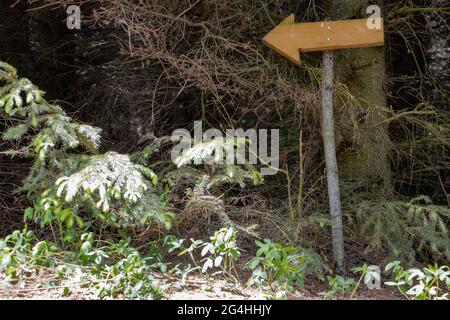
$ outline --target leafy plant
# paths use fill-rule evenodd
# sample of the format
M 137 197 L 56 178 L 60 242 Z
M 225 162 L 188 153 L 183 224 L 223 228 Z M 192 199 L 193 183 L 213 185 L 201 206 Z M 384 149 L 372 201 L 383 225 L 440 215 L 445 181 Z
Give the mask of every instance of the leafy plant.
M 102 250 L 95 247 L 93 241 L 93 237 L 91 233 L 86 233 L 81 235 L 81 243 L 79 255 L 79 259 L 81 260 L 83 265 L 87 265 L 89 262 L 93 262 L 97 265 L 99 265 L 105 260 L 109 258 L 109 255 Z
M 134 299 L 139 298 L 160 297 L 161 293 L 153 284 L 153 278 L 151 275 L 150 268 L 145 261 L 136 250 L 132 250 L 123 258 L 113 265 L 106 265 L 102 268 L 95 269 L 89 273 L 93 283 L 96 283 L 93 287 L 95 294 L 100 298 L 108 297 L 113 298 L 121 297 Z
M 401 265 L 401 261 L 395 261 L 388 264 L 385 268 L 385 272 L 391 272 L 394 276 L 394 281 L 386 282 L 386 285 L 392 286 L 396 286 L 398 289 L 406 298 L 416 300 L 449 300 L 448 296 L 450 288 L 450 270 L 448 266 L 429 265 L 429 266 L 422 269 L 414 268 L 405 270 Z
M 20 281 L 25 277 L 34 274 L 41 266 L 50 267 L 55 266 L 55 260 L 54 255 L 57 250 L 57 248 L 55 244 L 45 241 L 38 241 L 32 231 L 28 231 L 26 227 L 21 231 L 17 230 L 0 241 L 0 271 L 4 273 L 10 281 Z
M 41 226 L 41 228 L 50 227 L 53 233 L 55 243 L 62 242 L 60 243 L 67 242 L 68 243 L 75 239 L 77 235 L 76 227 L 81 228 L 86 225 L 80 216 L 76 214 L 72 208 L 65 208 L 63 202 L 52 193 L 51 189 L 48 189 L 34 199 L 34 207 L 27 208 L 24 212 L 24 222 L 32 221 Z M 54 225 L 59 234 L 59 237 L 57 237 Z
M 253 284 L 260 286 L 267 284 L 271 286 L 275 283 L 289 287 L 296 283 L 300 285 L 304 285 L 305 258 L 296 248 L 290 247 L 284 247 L 277 243 L 273 243 L 270 239 L 265 239 L 264 242 L 256 241 L 255 242 L 259 249 L 257 250 L 256 255 L 247 265 L 249 269 L 253 271 L 252 276 L 248 282 L 251 286 Z
M 212 242 L 206 242 L 201 245 L 202 249 L 201 256 L 204 257 L 203 262 L 202 272 L 206 272 L 208 269 L 219 266 L 224 274 L 231 274 L 234 268 L 234 262 L 238 260 L 241 254 L 236 242 L 237 231 L 232 228 L 223 228 L 215 232 L 216 233 L 210 238 Z
M 181 255 L 188 253 L 190 256 L 194 264 L 200 269 L 202 273 L 206 273 L 211 269 L 218 268 L 221 270 L 212 274 L 222 274 L 228 276 L 230 276 L 235 279 L 236 273 L 234 269 L 234 264 L 239 258 L 241 254 L 240 250 L 237 245 L 236 242 L 237 231 L 233 228 L 222 228 L 214 233 L 214 235 L 210 237 L 211 242 L 205 242 L 201 240 L 195 240 L 191 239 L 191 243 L 190 247 L 183 250 L 180 254 Z M 202 266 L 200 267 L 193 253 L 198 249 L 202 249 L 200 253 Z
M 130 238 L 124 239 L 117 242 L 109 240 L 103 246 L 99 246 L 100 241 L 95 241 L 92 234 L 86 233 L 81 236 L 80 249 L 78 257 L 84 267 L 82 272 L 85 285 L 89 287 L 96 297 L 101 298 L 125 298 L 136 299 L 159 298 L 162 293 L 154 286 L 153 269 L 155 266 L 150 263 L 154 256 L 142 257 L 138 250 L 130 246 Z
M 346 294 L 348 294 L 352 293 L 355 289 L 357 285 L 356 281 L 352 278 L 346 278 L 339 275 L 334 275 L 336 276 L 329 276 L 327 277 L 328 281 L 328 285 L 330 286 L 330 290 L 324 293 L 320 293 L 323 295 L 324 299 L 331 299 L 337 295 L 339 295 L 341 299 L 342 297 L 343 299 Z

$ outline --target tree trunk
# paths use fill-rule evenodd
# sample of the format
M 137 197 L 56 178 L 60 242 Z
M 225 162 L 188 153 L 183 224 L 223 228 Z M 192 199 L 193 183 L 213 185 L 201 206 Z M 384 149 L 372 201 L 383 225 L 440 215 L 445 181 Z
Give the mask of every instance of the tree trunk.
M 340 177 L 342 184 L 351 188 L 348 192 L 354 192 L 355 190 L 368 191 L 374 194 L 385 194 L 391 191 L 390 176 L 391 178 L 390 163 L 388 156 L 390 151 L 390 140 L 386 125 L 381 124 L 386 118 L 386 94 L 383 87 L 385 75 L 384 47 L 372 47 L 356 49 L 342 50 L 335 54 L 335 82 L 341 86 L 336 92 L 336 132 L 337 154 Z M 332 1 L 328 8 L 334 19 L 368 18 L 367 7 L 374 3 L 364 0 L 353 0 L 349 1 Z M 377 1 L 378 6 L 382 7 L 382 1 Z
M 425 15 L 425 17 L 430 29 L 430 39 L 426 54 L 431 75 L 431 77 L 426 81 L 429 91 L 430 102 L 442 111 L 450 111 L 448 103 L 448 94 L 450 91 L 450 74 L 448 71 L 450 68 L 450 64 L 449 29 L 448 24 L 450 21 L 444 14 L 432 13 Z M 441 8 L 443 12 L 449 0 L 437 0 L 434 7 Z

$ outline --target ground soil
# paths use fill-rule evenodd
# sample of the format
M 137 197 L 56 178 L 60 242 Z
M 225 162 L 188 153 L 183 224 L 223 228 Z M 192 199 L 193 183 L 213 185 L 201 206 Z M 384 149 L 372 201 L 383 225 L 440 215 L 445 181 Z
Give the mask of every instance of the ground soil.
M 199 275 L 195 275 L 187 278 L 184 282 L 178 278 L 169 278 L 157 277 L 156 282 L 161 289 L 164 295 L 163 299 L 180 300 L 262 300 L 267 298 L 264 292 L 253 288 L 247 288 L 239 285 L 235 285 L 227 281 L 221 279 L 209 280 Z M 21 300 L 81 300 L 94 299 L 87 289 L 68 283 L 62 285 L 50 286 L 53 276 L 51 275 L 41 274 L 37 277 L 31 277 L 22 283 L 13 284 L 7 283 L 4 277 L 0 276 L 0 300 L 20 299 Z M 321 292 L 327 291 L 327 285 L 320 282 L 309 284 L 303 288 L 299 289 L 293 293 L 288 294 L 287 299 L 292 300 L 315 300 L 322 299 Z M 353 299 L 368 300 L 397 300 L 402 299 L 394 290 L 387 288 L 382 288 L 378 290 L 369 290 L 361 287 Z M 66 286 L 70 287 L 70 294 L 65 297 L 62 290 Z M 348 296 L 336 297 L 336 299 L 348 299 Z M 276 296 L 274 291 L 271 296 Z

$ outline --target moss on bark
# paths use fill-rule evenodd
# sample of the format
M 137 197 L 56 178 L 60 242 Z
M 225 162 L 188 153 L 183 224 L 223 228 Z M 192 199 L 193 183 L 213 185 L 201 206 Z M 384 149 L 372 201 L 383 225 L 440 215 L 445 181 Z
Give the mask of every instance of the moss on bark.
M 391 186 L 390 180 L 391 176 L 389 154 L 391 145 L 386 125 L 378 125 L 386 119 L 386 94 L 384 90 L 385 74 L 384 51 L 383 47 L 342 50 L 335 53 L 335 105 L 338 161 L 340 178 L 344 185 L 355 184 L 367 190 L 379 192 L 384 191 L 390 192 Z M 344 18 L 361 18 L 366 16 L 365 12 L 368 5 L 367 1 L 356 0 L 352 1 L 338 2 L 330 8 L 333 17 Z

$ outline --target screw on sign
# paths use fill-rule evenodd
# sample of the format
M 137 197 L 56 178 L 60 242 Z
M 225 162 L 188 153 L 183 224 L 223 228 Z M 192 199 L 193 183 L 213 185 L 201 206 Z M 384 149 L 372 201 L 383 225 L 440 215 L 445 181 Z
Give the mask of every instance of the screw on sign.
M 322 132 L 327 172 L 327 179 L 332 231 L 332 239 L 336 273 L 344 273 L 344 259 L 343 231 L 337 162 L 334 129 L 333 102 L 333 56 L 330 50 L 380 46 L 384 45 L 383 19 L 379 17 L 379 12 L 370 7 L 370 11 L 374 12 L 375 18 L 373 14 L 369 19 L 361 19 L 300 23 L 296 23 L 294 14 L 290 15 L 263 38 L 263 43 L 295 64 L 300 64 L 300 52 L 324 51 L 322 71 L 323 75 L 322 86 Z

